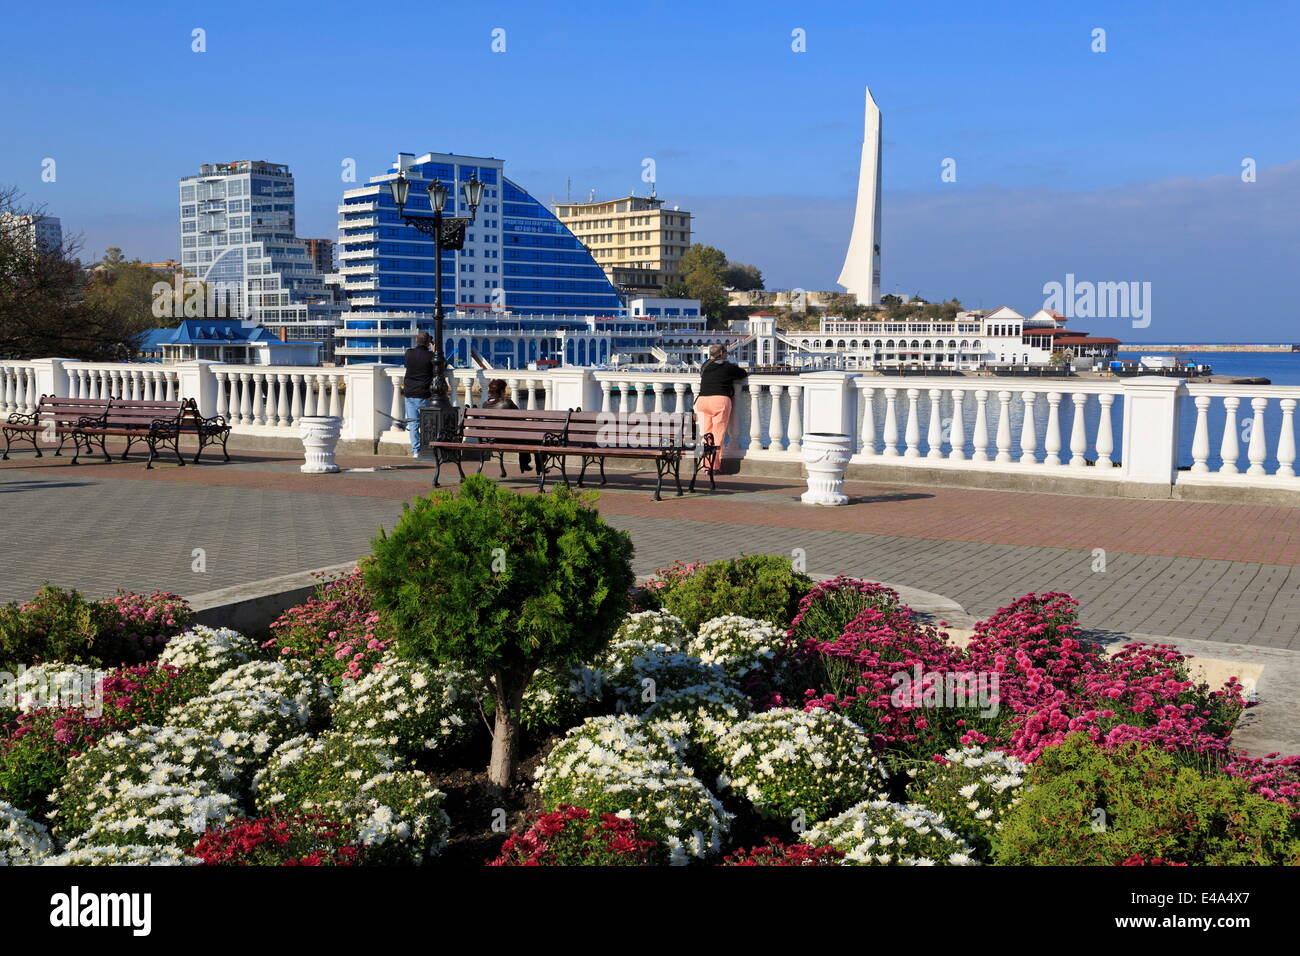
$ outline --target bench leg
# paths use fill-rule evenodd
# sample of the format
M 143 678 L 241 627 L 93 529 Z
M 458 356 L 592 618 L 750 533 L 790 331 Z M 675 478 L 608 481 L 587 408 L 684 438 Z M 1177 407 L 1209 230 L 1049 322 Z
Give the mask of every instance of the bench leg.
M 433 479 L 433 487 L 437 488 L 440 487 L 440 473 L 443 461 L 442 450 L 438 448 L 434 448 L 434 453 L 435 473 Z
M 229 430 L 228 427 L 223 434 L 221 440 L 223 454 L 225 462 L 231 461 L 231 459 L 227 449 L 227 443 L 229 435 Z
M 683 495 L 683 491 L 680 473 L 681 456 L 677 453 L 672 460 L 674 479 L 676 487 L 676 492 L 679 497 Z
M 496 456 L 498 460 L 500 473 L 499 477 L 503 479 L 507 477 L 506 469 L 504 463 L 504 453 L 501 453 Z
M 545 481 L 547 470 L 546 455 L 538 453 L 536 457 L 537 458 L 538 478 L 538 492 L 544 491 Z
M 666 461 L 662 458 L 655 459 L 657 477 L 656 478 L 656 486 L 652 501 L 661 501 L 661 490 L 663 475 L 666 468 Z
M 111 463 L 112 461 L 111 455 L 106 450 L 106 436 L 100 436 L 100 449 L 104 457 L 105 463 Z
M 465 477 L 462 464 L 463 458 L 463 453 L 459 450 L 454 451 L 454 462 L 456 465 L 460 479 L 463 481 Z
M 199 433 L 197 436 L 198 442 L 198 448 L 194 457 L 191 463 L 198 464 L 202 451 L 209 440 L 203 434 Z
M 577 487 L 582 488 L 584 485 L 585 471 L 593 459 L 593 457 L 584 455 L 582 458 L 582 462 L 577 482 L 576 481 Z

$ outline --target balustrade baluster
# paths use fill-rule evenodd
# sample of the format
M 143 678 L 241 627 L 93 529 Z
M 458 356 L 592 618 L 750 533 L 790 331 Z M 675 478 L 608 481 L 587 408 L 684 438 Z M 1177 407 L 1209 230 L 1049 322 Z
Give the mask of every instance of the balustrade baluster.
M 1063 395 L 1059 392 L 1049 392 L 1047 397 L 1049 405 L 1049 415 L 1044 444 L 1046 455 L 1044 464 L 1058 466 L 1062 464 L 1060 454 L 1062 444 L 1059 413 L 1059 408 Z
M 1196 411 L 1196 422 L 1192 448 L 1193 465 L 1191 469 L 1193 473 L 1209 473 L 1208 459 L 1210 451 L 1210 445 L 1208 421 L 1208 410 L 1211 404 L 1211 396 L 1197 395 L 1194 400 Z
M 908 388 L 907 392 L 908 402 L 908 413 L 905 434 L 906 450 L 903 457 L 910 458 L 916 458 L 920 457 L 919 447 L 920 435 L 918 406 L 920 390 L 916 388 Z
M 1220 448 L 1221 465 L 1218 473 L 1225 474 L 1237 474 L 1239 470 L 1237 464 L 1237 460 L 1240 454 L 1238 440 L 1237 412 L 1240 400 L 1237 396 L 1225 396 L 1223 400 L 1225 411 L 1225 419 Z
M 1254 416 L 1251 426 L 1251 435 L 1248 446 L 1248 458 L 1251 463 L 1247 471 L 1247 475 L 1254 475 L 1258 476 L 1266 474 L 1264 465 L 1267 455 L 1267 442 L 1265 430 L 1265 414 L 1267 406 L 1267 399 L 1257 397 L 1252 400 L 1252 407 L 1254 411 Z
M 927 433 L 927 441 L 928 449 L 925 457 L 932 459 L 938 459 L 943 457 L 942 444 L 943 446 L 942 399 L 942 389 L 932 388 L 929 392 L 929 419 Z
M 802 453 L 803 420 L 802 387 L 798 385 L 791 385 L 787 387 L 790 395 L 790 406 L 788 451 L 795 453 Z
M 1294 428 L 1294 415 L 1298 400 L 1285 398 L 1280 400 L 1280 405 L 1282 412 L 1282 422 L 1279 436 L 1277 454 L 1279 465 L 1276 475 L 1286 477 L 1295 477 L 1296 442 Z
M 964 428 L 964 390 L 955 388 L 952 392 L 953 407 L 950 431 L 950 450 L 948 456 L 950 460 L 966 460 L 965 445 L 966 438 Z
M 998 392 L 999 408 L 999 417 L 996 438 L 997 452 L 995 460 L 1002 463 L 1008 463 L 1012 461 L 1011 450 L 1010 405 L 1013 394 L 1007 390 L 1002 390 Z
M 1074 392 L 1071 396 L 1074 409 L 1071 431 L 1071 458 L 1069 463 L 1070 467 L 1086 467 L 1087 438 L 1085 417 L 1087 398 L 1087 393 L 1081 392 Z
M 1110 393 L 1099 394 L 1100 414 L 1096 444 L 1097 456 L 1096 467 L 1111 467 L 1113 464 L 1111 456 L 1114 449 L 1114 444 L 1111 409 L 1115 396 Z
M 883 453 L 885 457 L 899 457 L 898 441 L 899 435 L 897 412 L 897 402 L 898 388 L 886 387 L 885 392 L 886 406 L 883 430 L 883 440 L 884 446 Z
M 784 386 L 779 384 L 770 384 L 769 388 L 770 404 L 769 417 L 769 449 L 776 451 L 784 450 L 785 421 L 782 405 L 782 398 L 784 391 Z

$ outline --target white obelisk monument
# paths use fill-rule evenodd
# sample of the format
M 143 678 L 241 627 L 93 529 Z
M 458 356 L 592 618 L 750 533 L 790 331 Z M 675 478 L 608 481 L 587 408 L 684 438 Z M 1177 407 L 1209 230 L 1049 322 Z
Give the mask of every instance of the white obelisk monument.
M 865 124 L 853 230 L 842 271 L 837 282 L 856 297 L 859 305 L 879 304 L 881 277 L 881 113 L 868 88 L 865 97 Z

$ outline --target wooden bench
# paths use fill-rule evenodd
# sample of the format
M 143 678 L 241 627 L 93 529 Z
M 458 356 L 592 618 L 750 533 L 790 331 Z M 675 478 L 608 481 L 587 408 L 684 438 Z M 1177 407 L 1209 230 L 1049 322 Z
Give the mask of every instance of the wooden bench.
M 197 436 L 198 448 L 193 460 L 196 464 L 206 445 L 220 443 L 226 461 L 231 461 L 226 446 L 231 427 L 222 417 L 203 418 L 193 398 L 170 401 L 136 401 L 113 398 L 97 399 L 71 399 L 43 395 L 34 414 L 15 413 L 1 426 L 6 444 L 2 459 L 8 461 L 12 440 L 29 441 L 40 458 L 43 454 L 37 441 L 38 435 L 50 441 L 57 435 L 60 442 L 54 454 L 60 456 L 67 439 L 71 436 L 75 447 L 72 463 L 76 464 L 83 449 L 89 454 L 97 442 L 107 462 L 112 460 L 104 445 L 108 437 L 126 437 L 127 443 L 121 458 L 125 460 L 134 444 L 142 440 L 150 447 L 150 454 L 146 467 L 151 468 L 160 446 L 170 447 L 184 465 L 179 448 L 179 437 L 187 434 Z
M 679 496 L 683 494 L 680 473 L 681 458 L 689 453 L 695 455 L 695 465 L 689 487 L 692 492 L 703 461 L 718 450 L 711 435 L 699 436 L 693 413 L 647 413 L 636 416 L 622 416 L 612 413 L 463 408 L 454 437 L 422 444 L 431 451 L 435 460 L 434 486 L 438 488 L 442 463 L 453 461 L 463 479 L 462 461 L 466 455 L 479 458 L 479 471 L 490 457 L 500 457 L 503 478 L 505 453 L 532 454 L 537 464 L 539 490 L 544 489 L 547 473 L 557 465 L 567 484 L 567 458 L 571 456 L 582 460 L 577 484 L 582 488 L 588 466 L 598 462 L 603 485 L 605 458 L 648 459 L 655 461 L 657 477 L 653 500 L 661 500 L 662 481 L 667 473 L 673 476 Z M 715 487 L 713 475 L 709 473 L 710 489 Z
M 183 413 L 190 400 L 156 401 L 134 401 L 113 399 L 103 413 L 97 417 L 86 416 L 73 427 L 73 437 L 78 447 L 72 463 L 76 465 L 83 443 L 88 454 L 97 442 L 106 462 L 112 460 L 106 449 L 106 440 L 111 437 L 126 438 L 126 445 L 120 459 L 125 461 L 135 443 L 144 442 L 150 450 L 146 468 L 151 470 L 153 460 L 158 456 L 158 445 L 171 446 L 180 465 L 186 464 L 179 450 L 180 425 Z
M 39 400 L 36 410 L 30 414 L 12 413 L 1 427 L 6 444 L 1 460 L 8 460 L 13 440 L 31 442 L 38 458 L 44 456 L 37 440 L 39 435 L 52 442 L 57 435 L 59 443 L 54 455 L 61 456 L 62 449 L 68 437 L 72 436 L 78 422 L 84 418 L 99 418 L 106 412 L 111 403 L 111 399 L 77 399 L 43 395 Z

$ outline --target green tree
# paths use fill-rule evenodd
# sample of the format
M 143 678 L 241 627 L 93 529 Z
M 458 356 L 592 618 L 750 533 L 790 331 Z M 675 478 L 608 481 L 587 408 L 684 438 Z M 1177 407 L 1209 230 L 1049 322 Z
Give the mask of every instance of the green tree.
M 75 256 L 79 245 L 77 238 L 66 238 L 62 250 L 44 250 L 31 243 L 28 229 L 18 216 L 40 213 L 36 208 L 20 206 L 15 188 L 0 188 L 0 358 L 33 358 L 55 356 L 86 360 L 119 360 L 131 357 L 140 328 L 119 309 L 107 307 L 103 301 L 86 296 L 89 280 Z
M 549 493 L 520 495 L 479 475 L 467 476 L 457 492 L 441 491 L 408 503 L 393 532 L 377 537 L 364 571 L 376 611 L 397 636 L 401 654 L 474 669 L 487 677 L 495 703 L 492 753 L 488 773 L 492 784 L 508 786 L 515 771 L 522 698 L 538 669 L 553 669 L 588 659 L 607 645 L 627 609 L 629 590 L 635 580 L 631 565 L 633 548 L 628 535 L 605 524 L 591 505 L 595 497 L 560 487 Z
M 730 288 L 737 291 L 755 291 L 764 289 L 764 281 L 762 273 L 756 266 L 734 262 L 728 262 L 723 276 L 725 284 Z

